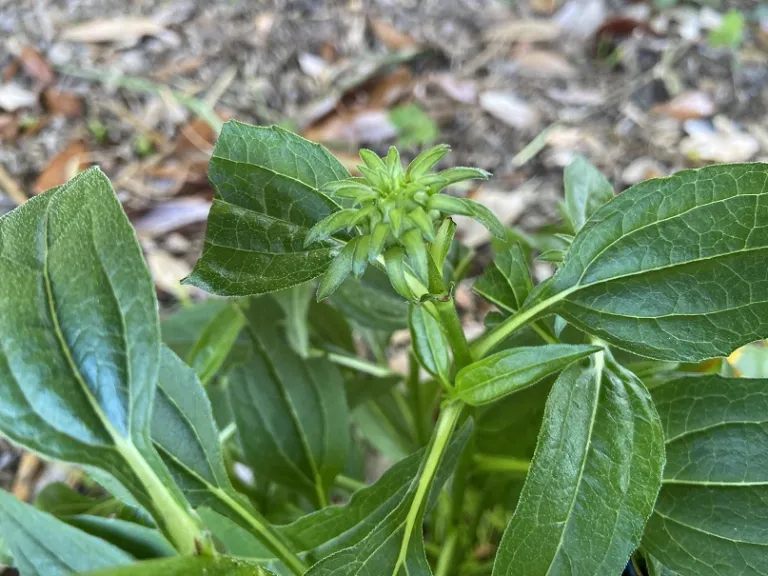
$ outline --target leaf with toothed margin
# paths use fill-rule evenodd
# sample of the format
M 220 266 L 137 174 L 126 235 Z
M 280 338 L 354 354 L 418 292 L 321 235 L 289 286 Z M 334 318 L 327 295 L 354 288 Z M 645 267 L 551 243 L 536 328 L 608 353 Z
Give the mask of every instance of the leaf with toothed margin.
M 661 490 L 643 539 L 643 550 L 654 558 L 655 575 L 739 576 L 768 574 L 768 516 L 765 503 L 768 498 L 768 380 L 726 378 L 716 375 L 698 375 L 683 377 L 653 388 L 652 395 L 665 431 L 667 460 Z
M 768 268 L 765 263 L 768 252 L 768 164 L 753 163 L 716 166 L 679 172 L 675 175 L 638 184 L 597 209 L 575 237 L 560 268 L 547 287 L 530 298 L 524 309 L 540 308 L 542 312 L 559 314 L 578 328 L 636 354 L 661 360 L 694 362 L 729 354 L 739 346 L 768 336 Z
M 332 241 L 316 242 L 305 248 L 304 241 L 313 226 L 340 208 L 335 200 L 319 191 L 326 183 L 350 177 L 348 171 L 328 150 L 279 127 L 258 127 L 231 121 L 224 125 L 210 161 L 208 174 L 216 192 L 209 216 L 203 254 L 185 283 L 192 284 L 212 293 L 231 296 L 258 294 L 275 291 L 308 281 L 321 275 L 333 260 Z

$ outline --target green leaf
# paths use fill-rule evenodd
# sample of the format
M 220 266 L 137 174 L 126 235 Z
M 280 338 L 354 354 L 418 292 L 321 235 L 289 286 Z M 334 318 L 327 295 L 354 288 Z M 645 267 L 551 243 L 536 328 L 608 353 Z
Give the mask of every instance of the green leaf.
M 375 377 L 365 374 L 355 374 L 355 376 L 347 378 L 344 382 L 347 401 L 350 410 L 353 410 L 359 406 L 370 400 L 383 396 L 403 380 L 402 376 L 398 375 Z
M 680 172 L 668 178 L 651 180 L 632 187 L 599 209 L 579 232 L 551 284 L 529 308 L 529 314 L 537 309 L 557 313 L 579 328 L 637 354 L 661 360 L 696 362 L 713 357 L 727 355 L 739 346 L 768 336 L 768 304 L 764 261 L 768 245 L 768 164 L 733 164 Z
M 318 342 L 322 346 L 334 347 L 339 350 L 354 352 L 355 346 L 351 328 L 344 315 L 337 308 L 326 302 L 317 302 L 311 299 L 308 313 L 310 328 L 313 340 Z M 330 301 L 335 303 L 339 295 L 338 290 L 336 297 Z M 340 289 L 344 290 L 345 285 Z
M 473 290 L 478 294 L 503 310 L 512 313 L 518 310 L 533 289 L 533 283 L 531 278 L 527 259 L 519 243 L 514 242 L 498 251 L 494 250 L 494 258 L 480 278 L 474 283 Z
M 314 288 L 311 282 L 282 291 L 278 291 L 272 294 L 282 309 L 285 315 L 285 325 L 286 337 L 292 348 L 300 357 L 307 357 L 309 353 L 309 323 L 308 314 Z
M 565 204 L 565 211 L 574 233 L 578 232 L 597 209 L 615 197 L 613 188 L 606 178 L 598 169 L 582 156 L 577 156 L 566 168 L 564 172 Z
M 667 461 L 660 495 L 646 529 L 642 546 L 668 568 L 682 574 L 730 576 L 753 574 L 768 574 L 768 542 L 765 537 L 766 531 L 765 500 L 768 496 L 768 380 L 723 378 L 717 375 L 684 377 L 654 388 L 652 394 L 663 424 L 666 440 Z
M 457 373 L 454 395 L 464 402 L 475 406 L 492 402 L 507 395 L 529 387 L 548 375 L 561 370 L 573 362 L 601 350 L 598 346 L 554 344 L 545 346 L 529 347 L 519 347 L 494 354 L 465 367 Z
M 326 539 L 322 555 L 338 549 L 313 566 L 306 576 L 359 576 L 371 574 L 394 575 L 404 572 L 412 576 L 432 576 L 425 556 L 421 524 L 425 511 L 434 501 L 444 481 L 452 471 L 471 432 L 471 423 L 467 422 L 446 448 L 443 458 L 436 462 L 430 457 L 434 453 L 428 449 L 411 481 L 406 485 L 394 474 L 386 475 L 374 486 L 355 493 L 346 514 L 337 514 L 331 518 L 330 526 L 324 525 L 322 517 L 302 519 L 310 534 L 319 540 L 322 531 L 344 535 L 343 548 L 339 550 L 339 541 Z M 390 496 L 376 486 L 397 480 L 397 490 Z M 382 502 L 375 509 L 370 509 L 373 504 Z
M 89 572 L 84 576 L 239 576 L 274 576 L 274 574 L 259 566 L 241 559 L 230 558 L 225 556 L 197 556 L 195 557 L 182 557 L 144 562 L 121 568 Z
M 422 152 L 410 163 L 406 171 L 406 177 L 409 181 L 413 181 L 419 178 L 425 174 L 446 155 L 450 152 L 450 147 L 445 144 L 440 144 Z
M 464 198 L 458 198 L 442 194 L 436 194 L 431 196 L 428 202 L 428 209 L 438 210 L 442 213 L 469 216 L 484 226 L 495 236 L 500 239 L 504 239 L 506 235 L 505 229 L 502 223 L 498 219 L 493 212 L 483 205 L 471 200 Z
M 319 283 L 317 291 L 317 302 L 321 301 L 333 294 L 344 281 L 349 276 L 353 269 L 355 252 L 361 237 L 355 237 L 345 245 L 332 261 L 323 275 Z
M 245 321 L 241 311 L 235 303 L 229 303 L 207 324 L 194 344 L 187 357 L 187 363 L 194 369 L 203 385 L 207 384 L 220 370 L 229 356 L 237 341 Z
M 35 507 L 43 511 L 58 517 L 64 517 L 84 514 L 110 518 L 116 518 L 148 527 L 155 527 L 154 523 L 150 516 L 142 509 L 126 505 L 118 499 L 110 496 L 94 498 L 84 495 L 62 482 L 55 482 L 46 486 L 36 497 L 34 503 Z
M 166 539 L 155 529 L 114 518 L 88 515 L 73 515 L 59 518 L 64 522 L 88 534 L 114 545 L 137 559 L 149 559 L 176 556 L 176 551 Z
M 209 217 L 203 254 L 186 282 L 213 293 L 232 296 L 258 294 L 282 289 L 311 280 L 324 273 L 333 258 L 331 243 L 325 243 L 304 247 L 304 242 L 310 228 L 340 208 L 332 199 L 318 191 L 325 183 L 350 177 L 347 170 L 324 148 L 278 127 L 257 127 L 232 121 L 225 123 L 210 162 L 208 174 L 216 192 Z
M 70 526 L 50 515 L 21 502 L 8 492 L 0 490 L 0 534 L 11 552 L 17 568 L 23 576 L 63 576 L 97 569 L 129 564 L 134 561 L 128 554 L 110 544 Z
M 605 352 L 596 356 L 592 366 L 584 368 L 577 362 L 564 371 L 553 386 L 547 403 L 540 437 L 527 479 L 514 515 L 502 538 L 493 571 L 493 576 L 566 574 L 587 576 L 621 574 L 630 554 L 637 546 L 659 490 L 664 459 L 662 428 L 649 394 L 636 377 L 607 358 L 608 368 L 602 367 Z
M 247 461 L 259 472 L 275 482 L 303 492 L 319 504 L 325 504 L 328 491 L 335 477 L 344 467 L 348 445 L 348 414 L 342 378 L 335 365 L 324 358 L 301 359 L 289 347 L 275 325 L 278 321 L 275 309 L 254 305 L 248 311 L 248 329 L 253 339 L 255 352 L 251 359 L 230 373 L 230 396 L 242 448 Z
M 720 26 L 710 32 L 709 41 L 710 45 L 714 47 L 725 47 L 733 49 L 738 49 L 744 41 L 744 33 L 746 26 L 745 17 L 741 10 L 734 9 L 727 12 L 723 17 Z
M 398 144 L 404 148 L 408 148 L 416 146 L 429 145 L 438 139 L 440 135 L 438 126 L 435 122 L 422 108 L 415 104 L 408 104 L 396 107 L 389 112 L 389 116 L 391 121 L 396 127 L 398 134 Z
M 187 366 L 168 348 L 164 346 L 162 355 L 152 422 L 152 438 L 161 456 L 170 470 L 174 480 L 194 507 L 206 506 L 229 517 L 254 535 L 297 573 L 301 573 L 303 566 L 261 515 L 241 496 L 232 487 L 224 465 L 219 439 L 209 401 L 193 370 Z
M 192 553 L 200 531 L 188 514 L 181 493 L 174 487 L 150 443 L 148 430 L 160 348 L 160 335 L 154 286 L 133 230 L 105 175 L 96 168 L 83 172 L 68 183 L 40 195 L 0 219 L 0 357 L 0 431 L 11 440 L 48 457 L 103 470 L 123 486 L 148 509 L 181 551 Z
M 451 387 L 450 373 L 451 369 L 450 345 L 442 325 L 426 309 L 424 305 L 410 305 L 410 330 L 413 350 L 420 364 L 431 374 L 440 380 L 447 389 Z
M 237 321 L 232 315 L 231 306 L 235 303 L 225 299 L 209 299 L 200 303 L 180 308 L 161 322 L 162 341 L 189 365 L 194 366 L 196 361 L 204 367 L 203 357 L 216 358 L 218 363 L 219 353 L 223 351 L 221 345 L 215 341 L 215 335 L 219 329 L 217 325 L 219 318 L 227 318 L 226 324 L 233 329 Z M 249 339 L 241 330 L 231 347 L 228 354 L 218 369 L 224 370 L 247 357 L 250 353 L 251 347 Z M 197 361 L 195 351 L 202 352 L 203 356 Z M 214 347 L 218 352 L 211 353 Z
M 394 291 L 386 274 L 376 268 L 370 267 L 360 280 L 350 279 L 343 283 L 334 295 L 331 301 L 345 316 L 358 325 L 379 330 L 393 331 L 408 328 L 408 304 Z
M 365 439 L 369 443 L 391 461 L 397 461 L 406 457 L 419 447 L 416 442 L 408 408 L 401 394 L 396 390 L 391 390 L 386 394 L 378 394 L 369 402 L 359 405 L 352 413 L 352 421 Z

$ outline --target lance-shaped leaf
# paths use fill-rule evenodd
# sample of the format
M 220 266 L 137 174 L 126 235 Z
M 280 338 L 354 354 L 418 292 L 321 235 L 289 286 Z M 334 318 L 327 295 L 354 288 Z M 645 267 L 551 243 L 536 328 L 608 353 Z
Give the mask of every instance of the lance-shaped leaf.
M 442 325 L 429 313 L 423 305 L 410 305 L 410 330 L 413 350 L 421 365 L 431 374 L 437 378 L 447 387 L 451 387 L 450 374 L 451 366 L 450 345 Z
M 0 490 L 0 535 L 10 550 L 14 559 L 15 566 L 23 576 L 61 576 L 104 568 L 129 564 L 134 561 L 132 557 L 115 546 L 79 530 L 49 515 L 21 502 L 8 492 Z
M 182 307 L 161 321 L 162 341 L 172 349 L 187 365 L 203 367 L 198 374 L 203 371 L 210 373 L 218 364 L 218 370 L 224 370 L 247 357 L 250 353 L 251 346 L 249 338 L 242 332 L 242 316 L 239 311 L 232 310 L 236 303 L 223 299 L 209 299 L 200 303 Z M 239 324 L 240 328 L 234 342 L 231 342 L 231 335 Z M 227 335 L 222 343 L 220 335 Z
M 381 478 L 382 485 L 393 482 L 387 491 L 377 489 L 376 485 L 356 493 L 345 514 L 336 513 L 328 518 L 328 524 L 320 517 L 302 519 L 305 541 L 320 541 L 323 527 L 332 538 L 326 538 L 322 554 L 337 550 L 313 566 L 306 576 L 360 576 L 371 574 L 394 576 L 404 573 L 414 576 L 432 576 L 425 556 L 421 524 L 425 511 L 435 499 L 443 482 L 452 471 L 471 432 L 471 422 L 467 422 L 447 447 L 442 459 L 434 460 L 434 452 L 428 447 L 416 473 L 407 485 L 402 483 L 403 476 L 392 474 Z M 374 508 L 376 500 L 385 502 Z M 409 468 L 414 465 L 409 458 Z M 339 550 L 340 544 L 346 547 Z M 375 494 L 377 499 L 369 498 Z
M 518 310 L 533 289 L 533 285 L 526 256 L 519 243 L 515 242 L 510 245 L 494 251 L 494 259 L 488 266 L 481 277 L 476 281 L 473 287 L 474 291 L 503 310 L 512 313 Z
M 620 575 L 631 553 L 639 543 L 646 520 L 651 513 L 660 485 L 664 456 L 662 427 L 649 393 L 635 376 L 608 359 L 608 369 L 603 367 L 603 355 L 598 354 L 589 368 L 576 363 L 564 371 L 553 386 L 548 399 L 538 443 L 519 503 L 500 544 L 493 570 L 493 576 L 541 576 L 566 573 L 575 576 Z
M 332 199 L 319 191 L 324 184 L 349 177 L 347 170 L 324 148 L 278 127 L 257 127 L 231 121 L 224 125 L 210 162 L 208 174 L 216 192 L 209 216 L 203 254 L 186 282 L 213 293 L 225 295 L 248 295 L 275 291 L 311 280 L 324 272 L 333 258 L 330 242 L 319 242 L 304 248 L 304 242 L 310 228 L 340 208 Z
M 114 478 L 149 510 L 177 547 L 191 554 L 200 531 L 188 514 L 183 497 L 170 481 L 150 443 L 148 433 L 151 405 L 155 390 L 160 344 L 157 305 L 153 284 L 134 233 L 105 175 L 95 167 L 77 176 L 68 183 L 38 196 L 0 220 L 0 431 L 14 441 L 45 456 L 103 470 Z
M 298 574 L 303 571 L 303 565 L 280 537 L 248 502 L 233 489 L 224 466 L 218 434 L 209 401 L 193 370 L 187 366 L 167 347 L 163 347 L 160 367 L 158 391 L 155 399 L 152 422 L 152 439 L 175 481 L 195 508 L 205 506 L 227 516 L 251 533 Z
M 248 311 L 248 329 L 254 342 L 255 351 L 251 359 L 230 373 L 230 396 L 241 444 L 246 458 L 263 475 L 280 484 L 302 491 L 318 503 L 326 503 L 327 492 L 335 477 L 344 467 L 348 445 L 348 414 L 342 377 L 336 366 L 324 358 L 302 359 L 291 350 L 277 326 L 280 321 L 279 311 L 259 305 L 255 300 Z
M 285 317 L 285 329 L 287 339 L 294 351 L 302 357 L 309 356 L 309 334 L 310 328 L 308 314 L 314 290 L 311 282 L 282 291 L 275 292 L 272 296 L 283 310 Z
M 768 574 L 768 521 L 765 514 L 768 489 L 768 380 L 725 378 L 715 375 L 685 377 L 654 388 L 652 393 L 665 430 L 667 458 L 661 492 L 645 532 L 642 546 L 664 566 L 681 574 L 732 576 L 752 574 Z
M 126 567 L 89 572 L 84 576 L 223 576 L 274 576 L 273 573 L 257 565 L 244 560 L 222 556 L 195 556 L 149 561 L 131 565 Z
M 566 168 L 564 172 L 565 204 L 564 202 L 565 211 L 574 232 L 578 232 L 595 211 L 614 197 L 614 191 L 611 185 L 602 173 L 593 165 L 582 156 L 577 156 Z
M 768 164 L 745 164 L 718 166 L 680 172 L 668 178 L 652 180 L 634 186 L 598 209 L 576 236 L 563 263 L 549 286 L 529 302 L 527 313 L 545 311 L 558 313 L 581 329 L 635 353 L 661 360 L 694 361 L 726 355 L 743 344 L 768 336 L 768 278 L 764 261 L 768 248 Z
M 455 396 L 471 405 L 480 405 L 492 402 L 506 395 L 529 387 L 548 375 L 561 370 L 573 362 L 601 350 L 599 346 L 556 344 L 543 346 L 514 348 L 497 353 L 480 360 L 464 368 L 456 376 Z
M 87 515 L 62 516 L 58 518 L 83 532 L 105 541 L 119 548 L 139 560 L 176 556 L 176 551 L 158 530 L 134 523 L 115 518 Z
M 504 227 L 495 215 L 488 208 L 483 205 L 471 200 L 463 198 L 458 198 L 442 194 L 434 194 L 428 201 L 427 208 L 437 210 L 446 214 L 469 216 L 484 226 L 495 236 L 500 239 L 504 239 L 506 234 Z

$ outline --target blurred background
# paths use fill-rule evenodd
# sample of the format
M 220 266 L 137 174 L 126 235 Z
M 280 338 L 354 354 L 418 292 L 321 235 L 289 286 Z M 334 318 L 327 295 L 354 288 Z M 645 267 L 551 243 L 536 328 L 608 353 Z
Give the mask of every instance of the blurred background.
M 495 173 L 490 182 L 459 191 L 492 208 L 504 222 L 529 233 L 558 218 L 557 201 L 562 195 L 562 170 L 577 154 L 587 157 L 609 177 L 617 191 L 651 177 L 714 162 L 768 161 L 768 3 L 754 1 L 656 0 L 625 2 L 614 0 L 408 0 L 256 2 L 169 0 L 124 1 L 110 0 L 0 0 L 0 215 L 34 195 L 62 183 L 87 166 L 98 163 L 109 176 L 142 242 L 164 308 L 202 297 L 194 288 L 178 285 L 199 255 L 212 191 L 204 173 L 221 123 L 230 118 L 257 124 L 279 124 L 326 145 L 353 171 L 361 145 L 383 152 L 394 143 L 407 160 L 432 143 L 447 142 L 454 148 L 448 164 L 477 166 Z M 27 500 L 46 483 L 67 478 L 68 470 L 42 465 L 34 455 L 22 455 L 0 441 L 0 486 Z M 489 259 L 487 232 L 481 227 L 461 226 L 462 239 L 478 253 L 472 268 L 476 274 Z M 471 283 L 459 286 L 457 296 L 471 337 L 480 328 L 483 312 L 469 290 Z M 392 367 L 402 371 L 406 360 L 394 353 Z

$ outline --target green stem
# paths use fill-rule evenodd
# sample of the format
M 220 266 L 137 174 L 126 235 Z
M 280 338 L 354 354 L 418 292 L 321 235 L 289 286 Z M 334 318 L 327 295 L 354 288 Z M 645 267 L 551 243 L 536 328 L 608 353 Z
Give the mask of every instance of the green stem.
M 548 330 L 538 322 L 532 322 L 531 327 L 542 339 L 542 340 L 548 344 L 556 344 L 560 342 L 554 336 L 550 334 Z
M 477 470 L 487 472 L 502 472 L 518 474 L 524 476 L 528 472 L 530 465 L 530 460 L 511 457 L 496 456 L 483 454 L 475 454 L 473 459 Z
M 505 320 L 495 328 L 478 339 L 471 345 L 471 352 L 472 358 L 478 359 L 484 356 L 497 345 L 515 331 L 530 321 L 540 313 L 561 300 L 579 287 L 577 286 L 546 299 L 527 309 L 522 310 Z
M 334 482 L 336 486 L 342 489 L 347 492 L 352 493 L 357 491 L 368 487 L 368 484 L 362 481 L 344 475 L 338 474 L 336 477 Z
M 315 349 L 310 349 L 310 356 L 324 356 L 329 360 L 341 366 L 348 367 L 363 373 L 378 377 L 385 377 L 397 374 L 388 367 L 378 364 L 356 357 L 349 355 Z
M 218 497 L 223 501 L 250 527 L 252 532 L 293 572 L 298 576 L 304 575 L 308 568 L 301 560 L 268 526 L 267 521 L 260 517 L 257 517 L 236 499 L 232 497 L 225 491 L 221 490 L 217 490 Z
M 452 348 L 456 370 L 458 370 L 472 363 L 472 356 L 459 318 L 455 307 L 453 297 L 443 300 L 436 300 L 434 304 L 447 335 L 449 343 Z
M 420 471 L 418 483 L 405 523 L 404 532 L 399 555 L 393 573 L 397 573 L 399 567 L 404 566 L 411 537 L 419 524 L 423 519 L 424 506 L 438 468 L 455 427 L 461 415 L 464 405 L 455 401 L 446 405 L 440 415 L 428 447 L 426 458 Z
M 422 396 L 419 378 L 419 372 L 420 368 L 415 355 L 411 352 L 409 359 L 409 374 L 407 380 L 408 395 L 414 424 L 415 436 L 419 446 L 427 445 L 429 437 L 429 431 L 427 426 L 427 422 L 423 408 Z
M 454 528 L 452 528 L 442 547 L 438 560 L 434 576 L 447 576 L 453 567 L 453 558 L 458 539 L 458 531 Z
M 176 499 L 160 479 L 134 444 L 123 439 L 119 435 L 115 435 L 115 440 L 118 450 L 123 456 L 141 482 L 160 516 L 168 535 L 176 548 L 181 555 L 216 554 L 212 543 L 192 516 L 192 509 L 186 509 Z

